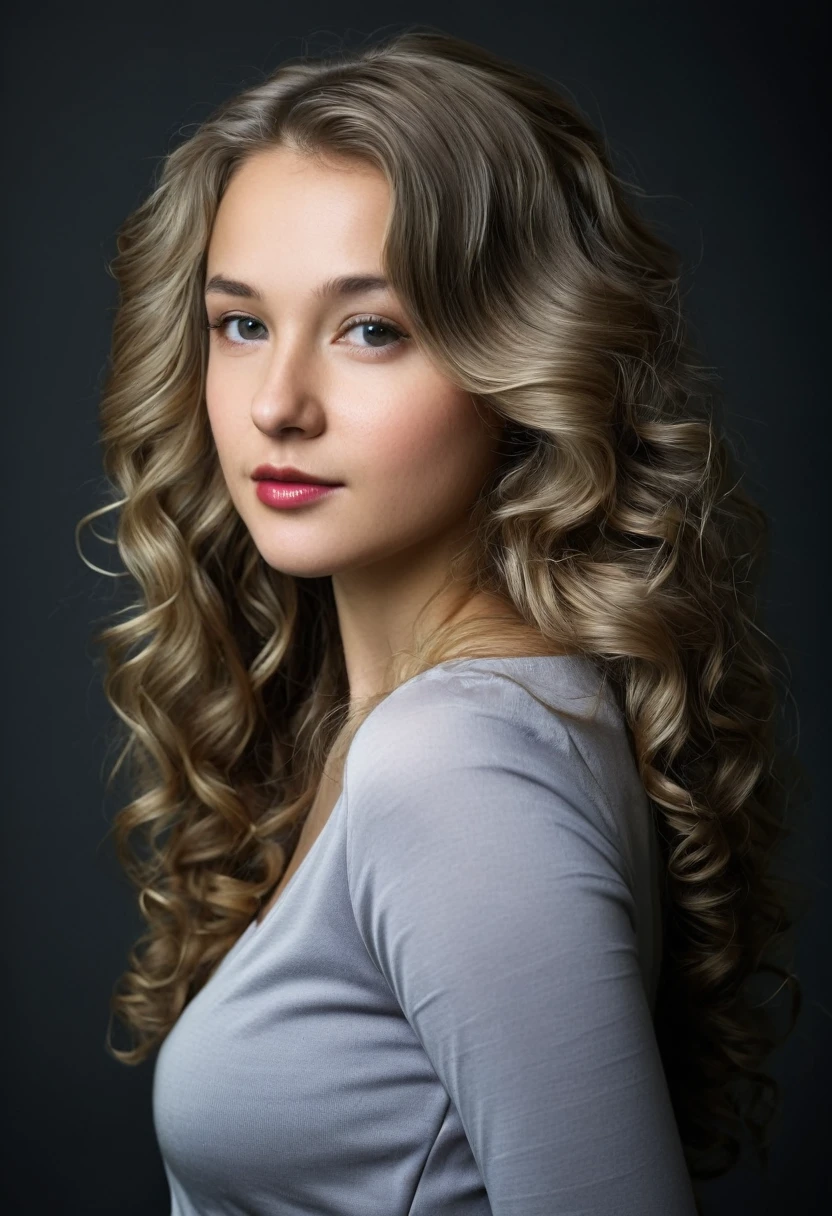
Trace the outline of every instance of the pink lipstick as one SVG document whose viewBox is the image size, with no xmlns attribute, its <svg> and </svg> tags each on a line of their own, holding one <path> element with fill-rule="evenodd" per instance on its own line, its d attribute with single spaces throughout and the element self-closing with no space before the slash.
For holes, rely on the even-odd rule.
<svg viewBox="0 0 832 1216">
<path fill-rule="evenodd" d="M 256 491 L 258 498 L 265 504 L 277 508 L 297 507 L 306 505 L 330 494 L 336 489 L 341 488 L 342 483 L 330 482 L 313 474 L 307 473 L 292 466 L 277 467 L 270 464 L 264 464 L 257 467 L 251 477 L 258 482 Z"/>
<path fill-rule="evenodd" d="M 285 482 L 262 479 L 258 481 L 256 492 L 258 499 L 267 505 L 281 508 L 302 506 L 333 493 L 339 487 L 334 485 Z"/>
</svg>

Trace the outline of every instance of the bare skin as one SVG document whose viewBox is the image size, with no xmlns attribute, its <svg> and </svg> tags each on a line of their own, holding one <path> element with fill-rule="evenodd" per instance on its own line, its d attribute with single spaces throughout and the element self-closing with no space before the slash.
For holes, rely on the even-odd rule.
<svg viewBox="0 0 832 1216">
<path fill-rule="evenodd" d="M 326 284 L 337 276 L 384 276 L 381 248 L 391 200 L 385 177 L 375 168 L 354 160 L 315 160 L 286 147 L 256 153 L 236 170 L 220 203 L 208 247 L 205 303 L 210 332 L 205 401 L 217 452 L 231 498 L 266 563 L 300 578 L 331 576 L 352 702 L 387 688 L 392 656 L 411 642 L 417 615 L 445 577 L 481 487 L 498 460 L 503 423 L 493 410 L 445 377 L 414 339 L 408 313 L 389 285 L 335 291 Z M 259 464 L 288 465 L 341 486 L 334 492 L 300 508 L 277 510 L 258 499 L 252 473 Z M 318 792 L 288 867 L 263 914 L 274 904 L 323 827 L 341 791 L 325 783 Z M 507 607 L 484 594 L 471 598 L 453 618 Z M 451 597 L 437 599 L 429 611 L 438 621 L 456 604 Z"/>
</svg>

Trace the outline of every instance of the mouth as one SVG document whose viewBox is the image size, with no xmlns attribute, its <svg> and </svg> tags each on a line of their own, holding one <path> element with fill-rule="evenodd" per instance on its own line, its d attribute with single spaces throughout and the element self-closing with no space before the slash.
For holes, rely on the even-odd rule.
<svg viewBox="0 0 832 1216">
<path fill-rule="evenodd" d="M 288 481 L 262 477 L 257 479 L 256 488 L 256 496 L 265 506 L 278 509 L 301 508 L 337 494 L 338 490 L 343 487 L 337 484 Z"/>
<path fill-rule="evenodd" d="M 264 481 L 288 486 L 327 487 L 334 487 L 344 484 L 339 482 L 326 479 L 290 466 L 278 467 L 266 464 L 255 469 L 252 475 L 253 479 L 260 482 Z"/>
</svg>

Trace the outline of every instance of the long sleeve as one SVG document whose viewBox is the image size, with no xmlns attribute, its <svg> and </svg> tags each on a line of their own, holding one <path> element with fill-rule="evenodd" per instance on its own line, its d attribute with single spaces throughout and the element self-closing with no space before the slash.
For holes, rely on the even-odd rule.
<svg viewBox="0 0 832 1216">
<path fill-rule="evenodd" d="M 460 683 L 426 680 L 403 686 L 371 715 L 353 741 L 347 768 L 347 871 L 352 908 L 365 946 L 393 993 L 459 1115 L 496 1216 L 695 1216 L 695 1205 L 653 1029 L 636 943 L 635 904 L 608 807 L 615 807 L 615 790 L 596 796 L 566 722 L 545 710 L 545 724 L 531 728 L 527 694 L 501 681 L 469 678 Z"/>
</svg>

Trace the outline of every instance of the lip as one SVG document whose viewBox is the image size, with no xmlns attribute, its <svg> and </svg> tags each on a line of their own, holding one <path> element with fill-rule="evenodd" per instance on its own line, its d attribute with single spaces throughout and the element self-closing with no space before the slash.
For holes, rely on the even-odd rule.
<svg viewBox="0 0 832 1216">
<path fill-rule="evenodd" d="M 269 481 L 287 484 L 292 483 L 298 483 L 309 486 L 325 486 L 332 487 L 344 484 L 324 479 L 313 474 L 307 473 L 292 466 L 274 466 L 270 464 L 260 464 L 252 474 L 252 479 L 259 481 Z"/>
<path fill-rule="evenodd" d="M 264 478 L 258 480 L 255 493 L 261 502 L 270 507 L 282 509 L 302 507 L 334 494 L 342 487 L 337 485 L 279 481 Z"/>
</svg>

